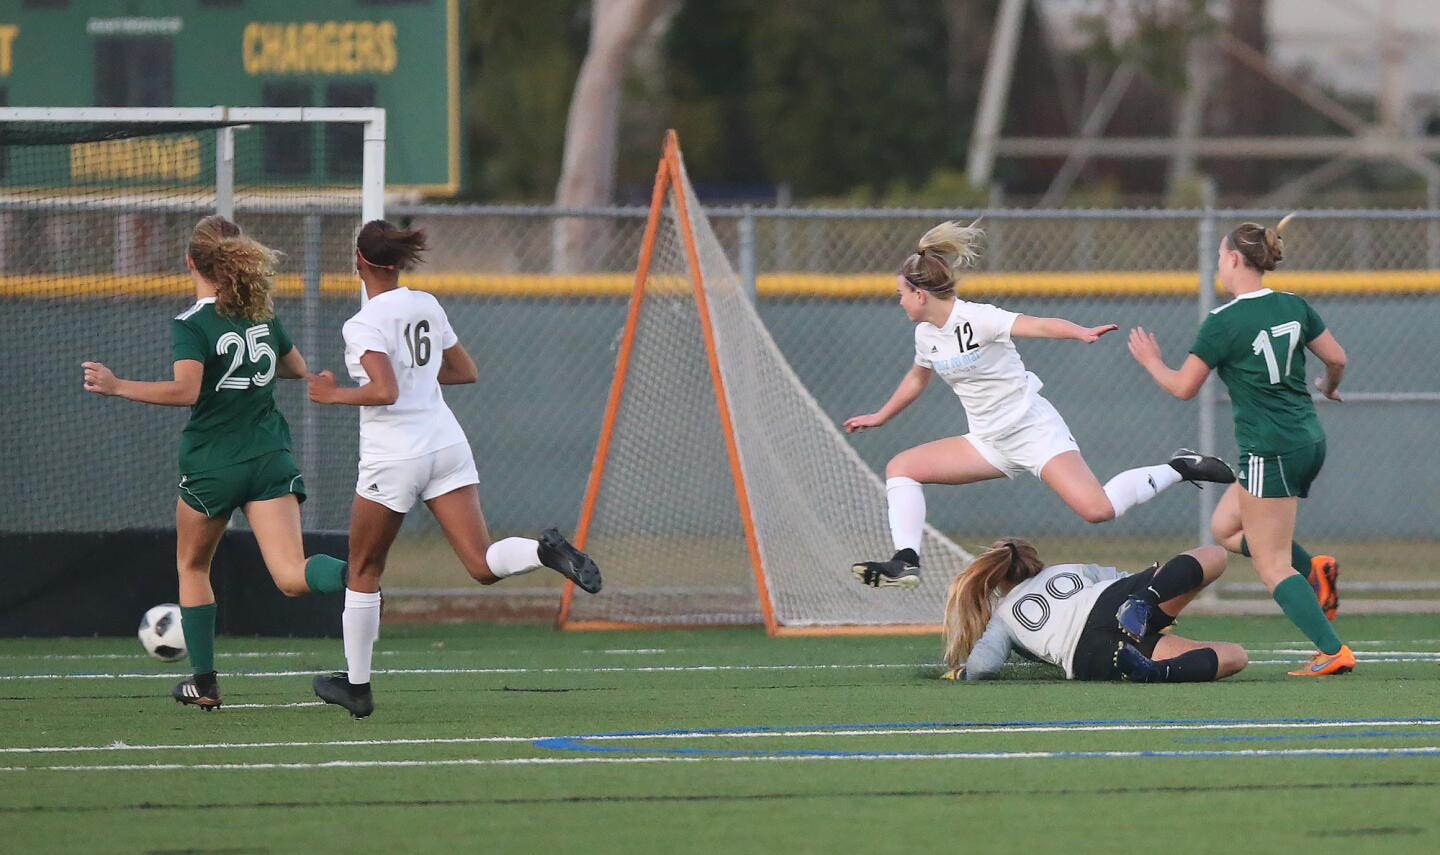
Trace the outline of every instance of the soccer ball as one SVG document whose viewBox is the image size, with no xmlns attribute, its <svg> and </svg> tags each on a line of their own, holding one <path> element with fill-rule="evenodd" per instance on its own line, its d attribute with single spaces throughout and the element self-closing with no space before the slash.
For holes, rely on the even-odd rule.
<svg viewBox="0 0 1440 855">
<path fill-rule="evenodd" d="M 175 661 L 185 656 L 187 651 L 181 621 L 181 613 L 178 605 L 168 603 L 155 606 L 148 610 L 143 617 L 138 630 L 138 638 L 149 655 L 163 661 Z"/>
</svg>

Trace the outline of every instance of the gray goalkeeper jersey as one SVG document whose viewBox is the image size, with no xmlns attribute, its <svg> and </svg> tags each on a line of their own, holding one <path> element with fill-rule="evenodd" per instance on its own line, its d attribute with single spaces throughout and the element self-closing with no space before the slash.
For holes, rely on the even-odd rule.
<svg viewBox="0 0 1440 855">
<path fill-rule="evenodd" d="M 1087 617 L 1103 589 L 1127 575 L 1114 568 L 1090 564 L 1063 564 L 1049 567 L 1013 589 L 992 606 L 991 617 L 984 632 L 972 650 L 965 664 L 966 680 L 988 679 L 997 676 L 1013 651 L 1063 668 L 1067 678 L 1073 678 L 1073 657 Z"/>
</svg>

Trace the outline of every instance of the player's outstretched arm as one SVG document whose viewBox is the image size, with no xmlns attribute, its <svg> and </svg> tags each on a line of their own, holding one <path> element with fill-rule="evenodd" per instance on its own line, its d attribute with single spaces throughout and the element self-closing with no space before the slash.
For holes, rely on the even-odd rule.
<svg viewBox="0 0 1440 855">
<path fill-rule="evenodd" d="M 298 379 L 306 377 L 309 372 L 307 363 L 297 347 L 292 346 L 290 350 L 280 358 L 277 368 L 277 376 L 284 379 Z"/>
<path fill-rule="evenodd" d="M 186 359 L 173 362 L 174 379 L 167 381 L 137 381 L 118 378 L 104 363 L 88 361 L 83 363 L 85 390 L 102 396 L 115 396 L 139 402 L 167 406 L 193 406 L 198 398 L 203 376 L 203 364 L 197 361 Z"/>
<path fill-rule="evenodd" d="M 1129 349 L 1133 357 L 1152 377 L 1161 388 L 1183 401 L 1195 397 L 1212 369 L 1201 359 L 1192 352 L 1178 370 L 1169 369 L 1164 362 L 1158 342 L 1154 335 L 1140 326 L 1131 330 L 1129 341 Z"/>
<path fill-rule="evenodd" d="M 478 369 L 473 359 L 459 342 L 442 351 L 442 360 L 437 379 L 441 385 L 447 385 L 470 384 L 478 381 Z"/>
<path fill-rule="evenodd" d="M 1316 388 L 1327 398 L 1338 402 L 1342 400 L 1338 392 L 1338 388 L 1342 380 L 1348 359 L 1344 350 L 1329 330 L 1326 330 L 1310 342 L 1307 346 L 1326 366 L 1326 375 L 1315 380 Z"/>
<path fill-rule="evenodd" d="M 1076 340 L 1091 344 L 1107 333 L 1119 329 L 1116 324 L 1106 324 L 1094 327 L 1083 327 L 1065 319 L 1049 317 L 1043 318 L 1021 315 L 1015 319 L 1010 333 L 1012 337 Z"/>
<path fill-rule="evenodd" d="M 307 375 L 310 401 L 322 404 L 341 404 L 355 406 L 388 406 L 398 400 L 398 383 L 391 363 L 386 353 L 375 351 L 365 351 L 359 359 L 370 381 L 364 385 L 355 387 L 339 387 L 333 373 L 327 370 Z"/>
<path fill-rule="evenodd" d="M 933 370 L 928 367 L 916 364 L 912 366 L 900 382 L 892 396 L 880 410 L 874 413 L 852 417 L 842 424 L 847 433 L 852 433 L 881 426 L 907 407 L 923 392 L 933 375 Z"/>
</svg>

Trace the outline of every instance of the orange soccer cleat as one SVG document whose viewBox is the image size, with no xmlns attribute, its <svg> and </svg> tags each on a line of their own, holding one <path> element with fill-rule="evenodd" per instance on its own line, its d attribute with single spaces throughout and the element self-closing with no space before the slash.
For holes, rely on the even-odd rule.
<svg viewBox="0 0 1440 855">
<path fill-rule="evenodd" d="M 1336 616 L 1339 601 L 1338 586 L 1339 571 L 1337 558 L 1329 555 L 1316 555 L 1312 557 L 1311 566 L 1307 574 L 1307 580 L 1314 590 L 1321 607 L 1327 618 L 1333 622 Z"/>
<path fill-rule="evenodd" d="M 1314 677 L 1343 674 L 1352 671 L 1357 663 L 1351 648 L 1343 644 L 1339 651 L 1333 654 L 1318 652 L 1302 668 L 1288 672 L 1289 676 L 1306 677 Z"/>
</svg>

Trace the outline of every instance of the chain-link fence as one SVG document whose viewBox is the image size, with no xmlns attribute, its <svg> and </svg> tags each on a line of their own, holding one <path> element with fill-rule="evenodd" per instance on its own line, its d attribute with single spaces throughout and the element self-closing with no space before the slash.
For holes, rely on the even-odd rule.
<svg viewBox="0 0 1440 855">
<path fill-rule="evenodd" d="M 436 292 L 480 367 L 480 383 L 446 391 L 475 448 L 487 517 L 496 533 L 531 532 L 548 525 L 574 527 L 595 449 L 647 211 L 633 208 L 557 212 L 548 208 L 448 205 L 391 205 L 388 218 L 426 227 L 434 249 L 411 284 Z M 1425 463 L 1440 414 L 1440 351 L 1430 340 L 1430 324 L 1440 316 L 1440 211 L 1304 211 L 1288 232 L 1287 262 L 1267 283 L 1309 298 L 1351 356 L 1343 404 L 1318 404 L 1330 441 L 1325 472 L 1302 507 L 1297 537 L 1312 550 L 1338 554 L 1349 590 L 1436 590 L 1428 559 L 1440 542 L 1440 476 Z M 1273 223 L 1286 211 L 1078 211 L 998 210 L 984 212 L 988 246 L 981 265 L 962 287 L 962 297 L 1033 315 L 1057 315 L 1088 324 L 1115 322 L 1123 329 L 1095 345 L 1029 340 L 1018 345 L 1102 481 L 1120 469 L 1163 460 L 1181 445 L 1237 458 L 1223 389 L 1213 379 L 1198 401 L 1178 402 L 1156 387 L 1125 351 L 1124 330 L 1139 325 L 1156 332 L 1172 366 L 1182 359 L 1205 312 L 1224 299 L 1211 286 L 1219 237 L 1244 219 Z M 717 209 L 705 211 L 780 349 L 832 419 L 877 410 L 911 362 L 912 328 L 894 301 L 894 271 L 922 232 L 941 219 L 973 217 L 976 212 L 912 210 Z M 971 549 L 1008 533 L 1031 536 L 1049 561 L 1082 560 L 1138 566 L 1205 539 L 1217 489 L 1198 492 L 1182 485 L 1113 523 L 1089 527 L 1035 479 L 929 489 L 931 521 Z M 347 283 L 349 225 L 315 211 L 308 216 L 254 213 L 248 226 L 290 253 L 289 267 L 322 284 L 280 304 L 305 348 L 312 366 L 341 368 L 340 327 L 358 293 Z M 852 437 L 856 450 L 878 471 L 894 453 L 926 440 L 966 432 L 960 404 L 938 382 L 907 412 L 882 429 Z M 298 450 L 313 492 L 305 513 L 312 528 L 346 527 L 355 447 L 329 444 L 297 427 Z M 395 552 L 395 584 L 449 586 L 462 579 L 432 521 L 421 512 L 406 523 L 411 538 Z M 129 507 L 121 524 L 163 524 L 172 508 L 170 473 L 129 473 L 125 478 L 153 478 L 162 489 Z M 295 383 L 280 401 L 293 425 L 304 425 L 313 407 Z M 49 479 L 56 490 L 74 490 L 96 471 L 66 464 Z M 32 406 L 53 389 L 20 382 L 12 407 Z M 150 295 L 133 308 L 154 314 L 158 331 L 169 318 Z M 21 347 L 21 330 L 7 330 L 7 353 Z M 1229 578 L 1253 584 L 1242 563 Z M 177 292 L 176 312 L 189 302 Z"/>
</svg>

